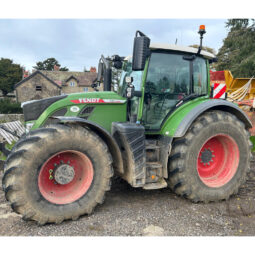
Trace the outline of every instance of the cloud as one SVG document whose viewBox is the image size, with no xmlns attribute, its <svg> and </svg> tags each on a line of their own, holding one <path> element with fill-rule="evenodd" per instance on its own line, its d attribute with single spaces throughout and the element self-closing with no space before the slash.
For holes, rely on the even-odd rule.
<svg viewBox="0 0 255 255">
<path fill-rule="evenodd" d="M 38 61 L 42 61 L 50 57 L 55 57 L 62 66 L 66 66 L 71 70 L 82 71 L 84 67 L 97 66 L 98 60 L 101 54 L 108 55 L 118 54 L 123 56 L 130 55 L 132 51 L 133 38 L 136 30 L 140 30 L 152 38 L 152 42 L 158 42 L 174 44 L 177 37 L 179 45 L 199 44 L 198 26 L 205 23 L 207 32 L 204 38 L 204 45 L 214 48 L 217 50 L 222 46 L 222 40 L 226 37 L 225 20 L 215 19 L 202 20 L 200 19 L 80 19 L 2 19 L 0 22 L 0 36 L 1 40 L 0 47 L 1 57 L 9 58 L 31 70 L 33 65 Z"/>
</svg>

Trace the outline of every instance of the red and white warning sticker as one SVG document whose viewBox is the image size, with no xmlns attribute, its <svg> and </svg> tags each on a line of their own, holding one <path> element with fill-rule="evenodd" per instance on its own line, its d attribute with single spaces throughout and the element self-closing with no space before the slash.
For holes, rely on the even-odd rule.
<svg viewBox="0 0 255 255">
<path fill-rule="evenodd" d="M 124 103 L 127 101 L 125 100 L 112 99 L 108 99 L 92 98 L 79 98 L 81 99 L 71 100 L 70 101 L 76 104 L 80 104 L 97 103 Z"/>
<path fill-rule="evenodd" d="M 223 83 L 214 83 L 213 90 L 213 98 L 216 99 L 225 99 L 226 95 L 226 85 Z"/>
</svg>

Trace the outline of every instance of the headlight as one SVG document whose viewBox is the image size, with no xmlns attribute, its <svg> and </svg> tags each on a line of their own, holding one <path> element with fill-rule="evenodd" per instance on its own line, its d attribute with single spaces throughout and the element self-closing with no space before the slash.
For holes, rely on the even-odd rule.
<svg viewBox="0 0 255 255">
<path fill-rule="evenodd" d="M 26 133 L 29 133 L 30 129 L 33 127 L 34 123 L 35 122 L 28 122 L 30 123 L 26 123 L 25 128 Z"/>
</svg>

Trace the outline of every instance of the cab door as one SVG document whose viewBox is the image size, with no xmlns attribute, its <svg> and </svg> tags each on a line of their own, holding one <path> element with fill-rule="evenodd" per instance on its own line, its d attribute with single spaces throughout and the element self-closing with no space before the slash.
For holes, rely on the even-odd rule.
<svg viewBox="0 0 255 255">
<path fill-rule="evenodd" d="M 184 59 L 182 54 L 166 52 L 154 52 L 151 54 L 145 85 L 144 100 L 142 122 L 146 129 L 147 130 L 159 130 L 162 123 L 169 112 L 176 107 L 177 102 L 191 93 L 192 84 L 191 83 L 192 79 L 191 72 L 191 62 Z"/>
</svg>

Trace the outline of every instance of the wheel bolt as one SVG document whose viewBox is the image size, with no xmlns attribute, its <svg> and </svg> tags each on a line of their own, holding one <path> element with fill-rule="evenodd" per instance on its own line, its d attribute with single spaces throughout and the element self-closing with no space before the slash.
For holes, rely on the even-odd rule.
<svg viewBox="0 0 255 255">
<path fill-rule="evenodd" d="M 52 176 L 53 170 L 51 168 L 49 171 L 49 180 L 52 180 L 53 178 L 53 174 Z"/>
</svg>

